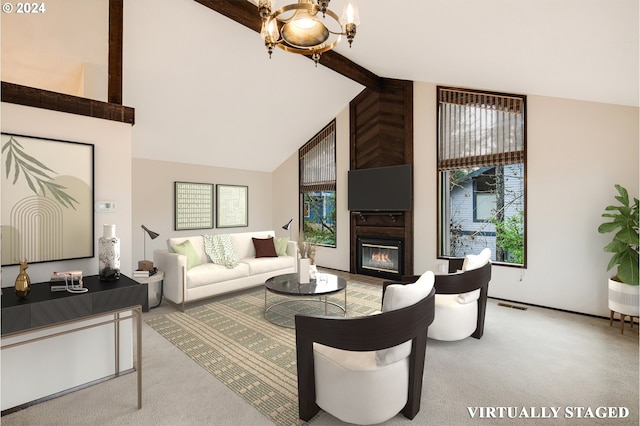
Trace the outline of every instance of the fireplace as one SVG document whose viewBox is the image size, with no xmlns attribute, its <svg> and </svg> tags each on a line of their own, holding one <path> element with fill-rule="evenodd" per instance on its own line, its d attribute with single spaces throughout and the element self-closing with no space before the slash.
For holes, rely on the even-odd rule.
<svg viewBox="0 0 640 426">
<path fill-rule="evenodd" d="M 394 279 L 398 279 L 404 274 L 403 267 L 403 240 L 399 238 L 369 237 L 362 236 L 357 238 L 357 254 L 356 273 L 383 278 Z"/>
</svg>

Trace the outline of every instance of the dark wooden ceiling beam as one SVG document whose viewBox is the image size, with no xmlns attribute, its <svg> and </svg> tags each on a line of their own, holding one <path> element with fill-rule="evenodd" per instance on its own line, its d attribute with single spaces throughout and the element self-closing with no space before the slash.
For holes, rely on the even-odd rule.
<svg viewBox="0 0 640 426">
<path fill-rule="evenodd" d="M 123 60 L 123 0 L 109 0 L 109 29 L 108 60 L 108 102 L 121 105 L 123 96 L 122 88 Z"/>
<path fill-rule="evenodd" d="M 370 89 L 377 91 L 381 91 L 384 85 L 384 79 L 334 51 L 329 51 L 322 54 L 320 64 Z M 248 1 L 210 0 L 194 0 L 197 2 L 221 14 L 250 29 L 259 33 L 261 29 L 261 19 L 256 6 Z"/>
<path fill-rule="evenodd" d="M 94 100 L 20 85 L 3 81 L 1 84 L 1 101 L 4 102 L 39 108 L 85 116 L 121 122 L 133 125 L 135 120 L 135 111 L 133 108 L 111 103 Z"/>
</svg>

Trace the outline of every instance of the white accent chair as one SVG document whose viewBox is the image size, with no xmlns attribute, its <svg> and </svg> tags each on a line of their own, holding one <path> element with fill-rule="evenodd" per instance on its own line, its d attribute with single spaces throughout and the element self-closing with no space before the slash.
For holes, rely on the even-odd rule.
<svg viewBox="0 0 640 426">
<path fill-rule="evenodd" d="M 305 421 L 311 420 L 321 409 L 345 422 L 357 424 L 372 424 L 384 422 L 401 412 L 407 418 L 412 419 L 419 413 L 428 326 L 433 321 L 435 292 L 433 288 L 434 276 L 432 272 L 427 272 L 413 284 L 385 284 L 383 291 L 382 313 L 356 318 L 317 317 L 299 315 L 295 317 L 298 380 L 299 418 Z"/>
<path fill-rule="evenodd" d="M 490 248 L 484 248 L 479 255 L 468 255 L 463 258 L 450 258 L 449 263 L 449 274 L 435 274 L 435 315 L 433 323 L 429 326 L 428 337 L 439 341 L 455 341 L 464 339 L 470 336 L 479 339 L 483 336 L 486 308 L 488 287 L 491 276 L 491 252 Z M 402 276 L 402 282 L 414 282 L 419 276 Z"/>
<path fill-rule="evenodd" d="M 479 339 L 483 336 L 486 308 L 488 285 L 491 278 L 491 252 L 490 248 L 484 248 L 479 255 L 467 255 L 462 261 L 462 265 L 459 271 L 460 259 L 451 259 L 449 266 L 449 274 L 443 275 L 436 275 L 435 280 L 436 295 L 435 300 L 435 318 L 429 329 L 428 337 L 436 340 L 447 341 L 455 341 L 464 339 L 470 336 Z"/>
</svg>

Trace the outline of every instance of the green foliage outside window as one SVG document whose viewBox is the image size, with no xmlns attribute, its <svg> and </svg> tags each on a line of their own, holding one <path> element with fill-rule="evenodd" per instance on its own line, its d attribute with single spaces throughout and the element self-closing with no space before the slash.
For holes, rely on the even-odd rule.
<svg viewBox="0 0 640 426">
<path fill-rule="evenodd" d="M 303 229 L 305 241 L 311 242 L 320 245 L 336 247 L 336 216 L 335 191 L 315 191 L 303 193 Z"/>
</svg>

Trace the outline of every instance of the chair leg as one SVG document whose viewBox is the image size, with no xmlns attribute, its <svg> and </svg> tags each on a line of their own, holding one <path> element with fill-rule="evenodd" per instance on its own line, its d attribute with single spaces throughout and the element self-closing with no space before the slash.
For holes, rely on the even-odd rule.
<svg viewBox="0 0 640 426">
<path fill-rule="evenodd" d="M 609 324 L 611 328 L 613 322 L 614 316 L 614 311 L 612 310 L 610 310 L 610 324 Z"/>
</svg>

